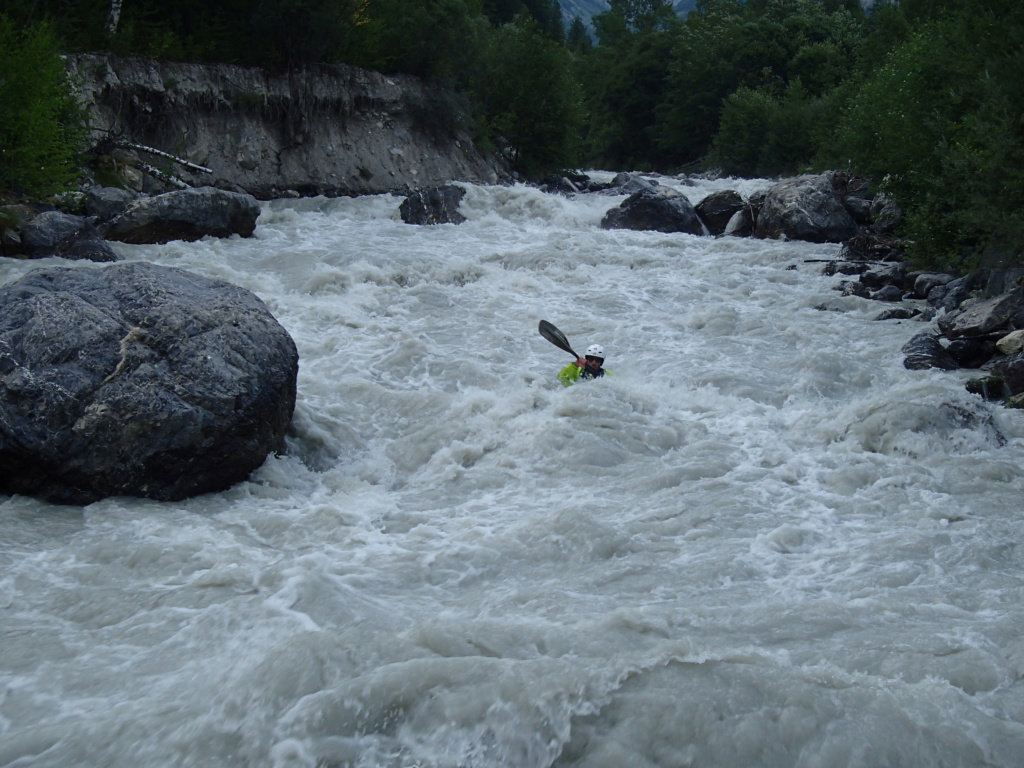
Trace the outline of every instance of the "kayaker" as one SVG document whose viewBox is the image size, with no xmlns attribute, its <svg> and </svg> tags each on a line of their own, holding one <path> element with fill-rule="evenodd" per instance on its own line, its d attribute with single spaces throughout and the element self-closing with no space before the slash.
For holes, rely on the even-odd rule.
<svg viewBox="0 0 1024 768">
<path fill-rule="evenodd" d="M 605 357 L 603 347 L 598 344 L 593 344 L 587 349 L 584 357 L 579 358 L 568 364 L 558 372 L 557 378 L 564 386 L 568 386 L 579 380 L 583 380 L 599 378 L 605 375 L 607 371 L 603 367 Z"/>
</svg>

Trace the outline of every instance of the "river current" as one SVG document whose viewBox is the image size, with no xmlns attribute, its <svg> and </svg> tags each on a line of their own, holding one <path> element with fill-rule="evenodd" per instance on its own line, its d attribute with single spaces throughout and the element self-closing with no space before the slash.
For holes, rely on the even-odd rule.
<svg viewBox="0 0 1024 768">
<path fill-rule="evenodd" d="M 269 458 L 247 483 L 175 504 L 116 497 L 80 508 L 0 496 L 0 765 L 21 767 L 558 768 L 1021 766 L 1024 762 L 1024 414 L 984 402 L 963 389 L 970 372 L 907 371 L 899 349 L 924 323 L 872 320 L 887 305 L 837 293 L 818 260 L 835 257 L 839 246 L 600 229 L 601 216 L 624 197 L 547 195 L 529 187 L 467 186 L 462 226 L 410 227 L 397 216 L 400 196 L 265 202 L 254 238 L 115 247 L 122 260 L 146 260 L 233 282 L 259 295 L 297 343 L 301 359 L 296 410 L 284 455 Z M 563 389 L 554 375 L 570 358 L 536 333 L 541 318 L 563 329 L 577 351 L 600 342 L 612 376 Z M 756 190 L 767 182 L 720 180 L 679 187 L 695 203 L 716 189 Z M 0 263 L 0 283 L 65 261 Z"/>
</svg>

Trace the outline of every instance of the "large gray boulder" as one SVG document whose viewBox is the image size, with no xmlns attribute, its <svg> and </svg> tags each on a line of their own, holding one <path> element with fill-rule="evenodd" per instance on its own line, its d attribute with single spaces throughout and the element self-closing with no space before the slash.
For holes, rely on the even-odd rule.
<svg viewBox="0 0 1024 768">
<path fill-rule="evenodd" d="M 234 285 L 175 269 L 144 263 L 121 263 L 103 268 L 43 268 L 0 288 L 0 493 L 30 495 L 54 502 L 84 504 L 115 494 L 172 500 L 223 489 L 243 480 L 280 446 L 295 404 L 298 357 L 294 343 L 257 296 Z"/>
<path fill-rule="evenodd" d="M 86 218 L 57 211 L 45 211 L 31 218 L 22 225 L 20 236 L 24 254 L 31 258 L 41 258 L 49 256 L 58 256 L 72 260 L 88 260 L 98 262 L 112 262 L 117 260 L 110 246 L 100 233 Z"/>
<path fill-rule="evenodd" d="M 138 194 L 130 190 L 114 187 L 93 187 L 85 190 L 85 209 L 88 215 L 101 222 L 107 222 L 124 212 L 131 203 L 138 199 Z"/>
<path fill-rule="evenodd" d="M 652 188 L 643 188 L 632 194 L 616 208 L 609 210 L 600 222 L 603 229 L 624 229 L 657 231 L 667 233 L 685 233 L 697 235 L 708 234 L 694 207 L 686 196 L 667 186 L 659 185 Z"/>
<path fill-rule="evenodd" d="M 195 241 L 205 236 L 228 237 L 235 234 L 248 238 L 253 234 L 261 208 L 255 197 L 247 194 L 226 191 L 209 187 L 173 191 L 151 197 L 140 198 L 129 204 L 125 210 L 106 225 L 103 231 L 108 240 L 137 244 L 163 243 L 174 240 Z"/>
<path fill-rule="evenodd" d="M 1018 290 L 980 301 L 962 310 L 950 313 L 939 320 L 939 328 L 950 339 L 965 337 L 976 337 L 1003 330 L 1007 332 L 1016 328 L 1015 319 L 1024 321 L 1024 298 Z"/>
<path fill-rule="evenodd" d="M 826 175 L 804 175 L 782 181 L 769 188 L 756 220 L 754 236 L 760 238 L 801 240 L 819 243 L 826 242 L 843 242 L 855 234 L 857 226 L 850 214 L 844 207 L 840 197 L 833 187 L 830 177 Z"/>
</svg>

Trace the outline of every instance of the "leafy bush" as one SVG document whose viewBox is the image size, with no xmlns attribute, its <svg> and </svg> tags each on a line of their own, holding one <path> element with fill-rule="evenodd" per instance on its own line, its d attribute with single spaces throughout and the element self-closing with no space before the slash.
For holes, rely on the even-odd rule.
<svg viewBox="0 0 1024 768">
<path fill-rule="evenodd" d="M 955 16 L 925 24 L 887 59 L 885 65 L 864 83 L 848 108 L 839 133 L 839 145 L 856 170 L 883 180 L 883 188 L 901 202 L 907 214 L 907 236 L 912 243 L 913 254 L 921 264 L 965 269 L 981 264 L 1020 263 L 1024 230 L 1024 130 L 1019 116 L 1024 112 L 1024 85 L 1020 76 L 1024 62 L 1024 9 L 990 0 L 985 7 L 972 7 Z"/>
<path fill-rule="evenodd" d="M 83 121 L 73 98 L 54 39 L 48 26 L 40 24 L 19 31 L 7 16 L 0 15 L 0 112 L 0 192 L 38 198 L 45 197 L 68 188 L 76 177 L 76 157 L 84 136 Z"/>
<path fill-rule="evenodd" d="M 513 23 L 504 25 L 491 33 L 475 78 L 471 85 L 482 124 L 490 135 L 483 138 L 500 138 L 506 158 L 514 170 L 534 178 L 550 170 L 574 167 L 578 160 L 579 134 L 583 117 L 579 90 L 571 75 L 568 50 L 545 35 L 536 22 L 522 13 Z"/>
</svg>

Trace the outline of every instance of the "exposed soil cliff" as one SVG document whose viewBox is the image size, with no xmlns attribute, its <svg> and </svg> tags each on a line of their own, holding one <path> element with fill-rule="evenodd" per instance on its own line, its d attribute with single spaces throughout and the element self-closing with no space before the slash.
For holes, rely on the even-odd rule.
<svg viewBox="0 0 1024 768">
<path fill-rule="evenodd" d="M 409 76 L 389 76 L 345 65 L 323 65 L 277 76 L 256 68 L 166 62 L 159 60 L 88 54 L 67 57 L 68 69 L 89 112 L 95 140 L 109 138 L 151 146 L 212 170 L 212 174 L 184 168 L 158 156 L 140 158 L 158 168 L 172 171 L 191 183 L 243 190 L 263 199 L 292 194 L 350 195 L 399 191 L 457 180 L 493 183 L 506 177 L 497 155 L 477 149 L 457 111 L 442 93 Z"/>
</svg>

